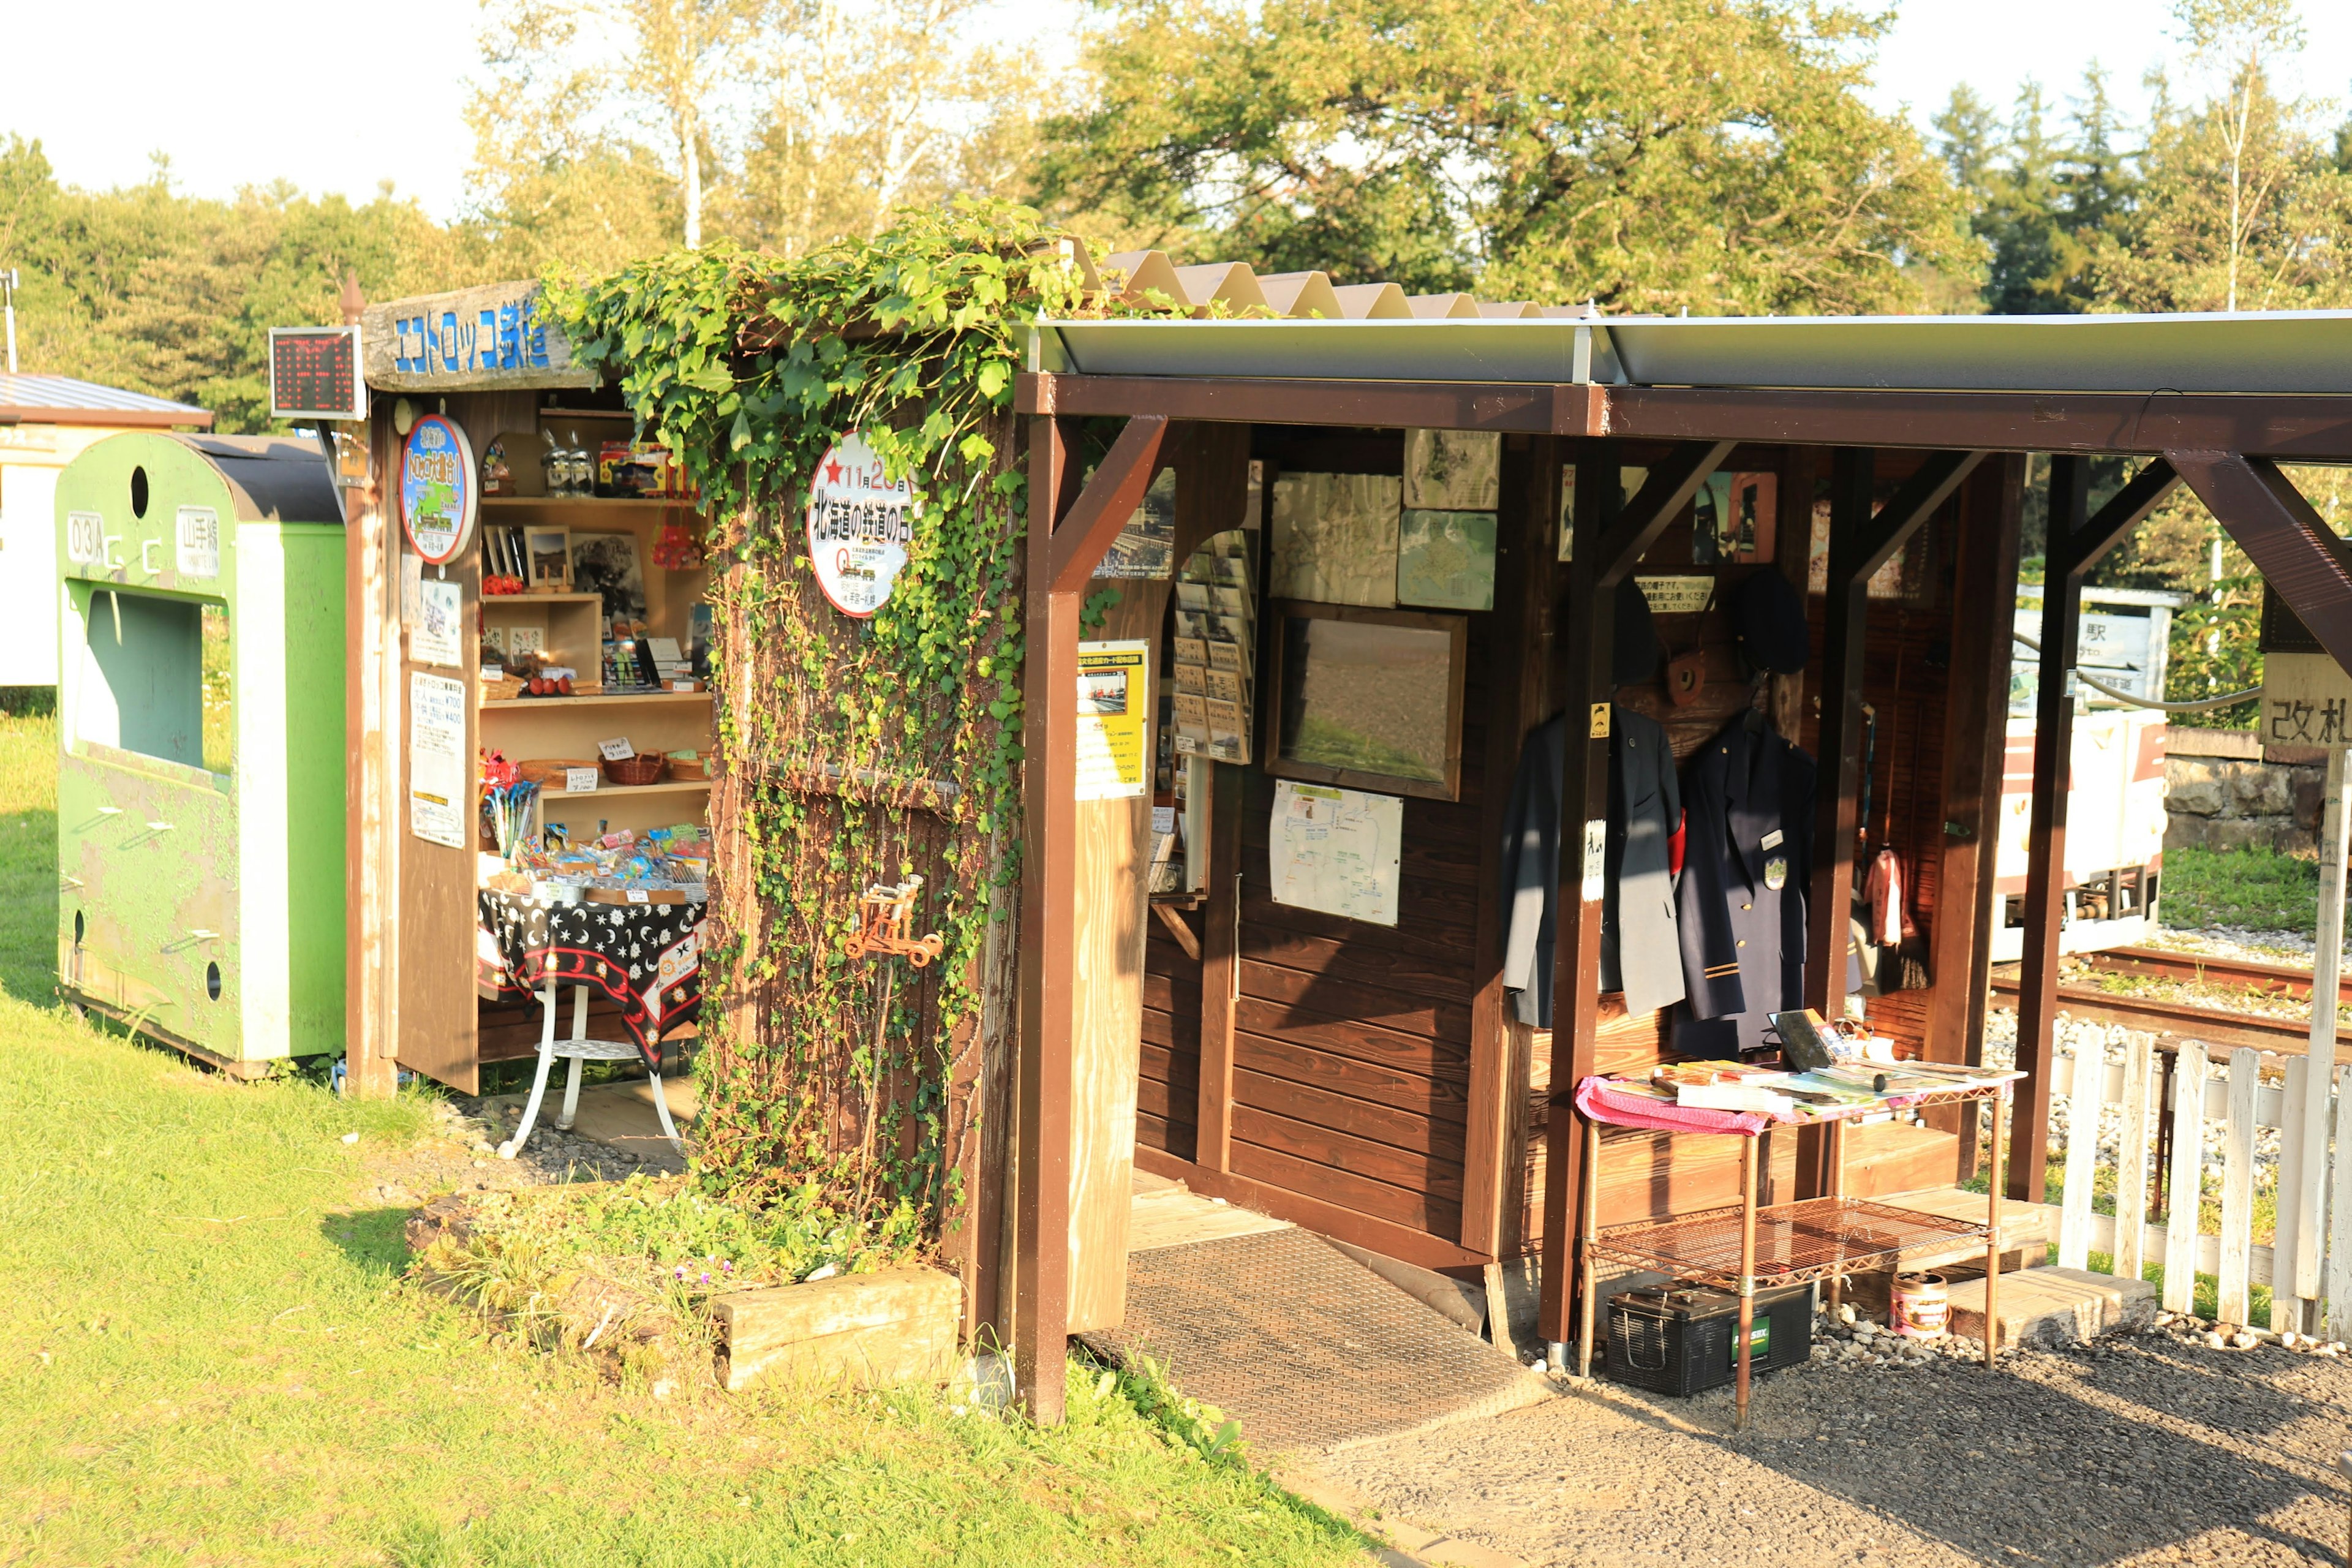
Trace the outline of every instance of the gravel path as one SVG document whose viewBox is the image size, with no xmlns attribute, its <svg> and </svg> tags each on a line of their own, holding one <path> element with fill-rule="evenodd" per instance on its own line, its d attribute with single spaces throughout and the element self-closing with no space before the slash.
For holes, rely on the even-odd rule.
<svg viewBox="0 0 2352 1568">
<path fill-rule="evenodd" d="M 2095 1349 L 2013 1352 L 1995 1373 L 1939 1354 L 1895 1369 L 1823 1361 L 1759 1380 L 1751 1431 L 1733 1436 L 1728 1387 L 1691 1400 L 1654 1399 L 1605 1383 L 1528 1409 L 1326 1456 L 1320 1470 L 1394 1517 L 1536 1564 L 1656 1568 L 1668 1564 L 1855 1564 L 1878 1568 L 1969 1564 L 2272 1564 L 2342 1562 L 2347 1495 L 2332 1465 L 2352 1432 L 2352 1363 L 2280 1350 L 2219 1351 L 2165 1331 L 2114 1336 Z"/>
<path fill-rule="evenodd" d="M 495 1145 L 508 1136 L 517 1118 L 503 1114 L 497 1102 L 454 1095 L 435 1100 L 428 1134 L 409 1149 L 384 1156 L 373 1165 L 369 1196 L 389 1207 L 409 1208 L 444 1192 L 507 1190 L 572 1181 L 618 1180 L 635 1171 L 660 1172 L 684 1168 L 673 1155 L 640 1160 L 588 1139 L 556 1131 L 545 1109 L 530 1142 L 512 1162 L 496 1158 Z"/>
</svg>

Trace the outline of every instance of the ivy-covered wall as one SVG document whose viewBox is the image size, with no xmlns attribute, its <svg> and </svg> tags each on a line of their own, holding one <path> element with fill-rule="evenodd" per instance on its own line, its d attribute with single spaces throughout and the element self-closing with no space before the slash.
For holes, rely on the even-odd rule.
<svg viewBox="0 0 2352 1568">
<path fill-rule="evenodd" d="M 1012 400 L 1022 321 L 1073 312 L 1082 302 L 1071 249 L 1025 208 L 977 203 L 900 216 L 882 235 L 793 260 L 720 247 L 667 255 L 604 278 L 549 280 L 577 355 L 617 378 L 646 436 L 672 447 L 702 488 L 710 541 L 722 765 L 710 806 L 719 854 L 705 956 L 703 1179 L 751 1202 L 814 1184 L 865 1223 L 936 1241 L 960 1223 L 981 1129 L 1001 1111 L 980 1092 L 983 1057 L 1008 1058 L 1019 849 L 1023 551 L 1027 504 Z M 893 478 L 911 478 L 919 512 L 908 560 L 881 610 L 862 621 L 833 608 L 810 574 L 804 516 L 812 471 L 831 446 L 861 432 Z M 923 876 L 913 931 L 940 932 L 945 952 L 929 968 L 844 952 L 863 889 Z"/>
</svg>

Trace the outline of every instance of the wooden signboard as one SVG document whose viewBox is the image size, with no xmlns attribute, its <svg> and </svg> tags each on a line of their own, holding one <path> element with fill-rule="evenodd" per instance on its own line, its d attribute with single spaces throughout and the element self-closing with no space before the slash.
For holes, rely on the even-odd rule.
<svg viewBox="0 0 2352 1568">
<path fill-rule="evenodd" d="M 598 377 L 574 362 L 567 337 L 545 313 L 538 283 L 518 280 L 369 307 L 363 317 L 362 335 L 367 385 L 377 390 L 397 392 L 472 391 L 595 385 Z"/>
</svg>

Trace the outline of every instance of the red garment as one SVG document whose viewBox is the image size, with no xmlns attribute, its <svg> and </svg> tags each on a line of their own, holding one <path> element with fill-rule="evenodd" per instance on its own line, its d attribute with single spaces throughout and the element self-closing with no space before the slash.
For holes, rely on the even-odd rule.
<svg viewBox="0 0 2352 1568">
<path fill-rule="evenodd" d="M 1677 816 L 1668 840 L 1669 870 L 1672 875 L 1679 876 L 1684 867 L 1686 839 L 1687 813 Z"/>
</svg>

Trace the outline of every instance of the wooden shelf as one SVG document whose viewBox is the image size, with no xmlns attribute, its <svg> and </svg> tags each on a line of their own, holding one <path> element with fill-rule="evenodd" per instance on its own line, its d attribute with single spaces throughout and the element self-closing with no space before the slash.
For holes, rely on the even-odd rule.
<svg viewBox="0 0 2352 1568">
<path fill-rule="evenodd" d="M 499 595 L 487 595 L 482 597 L 482 605 L 486 611 L 492 606 L 506 605 L 556 605 L 593 603 L 601 605 L 603 595 L 593 592 L 579 593 Z"/>
<path fill-rule="evenodd" d="M 687 498 L 656 498 L 552 496 L 484 496 L 479 504 L 486 510 L 578 510 L 616 515 L 655 515 L 672 510 L 693 510 L 698 503 Z"/>
<path fill-rule="evenodd" d="M 551 788 L 543 789 L 541 793 L 541 799 L 585 799 L 599 796 L 635 796 L 662 794 L 680 794 L 709 791 L 711 782 L 708 779 L 689 780 L 667 779 L 651 784 L 635 786 L 604 784 L 594 790 L 578 792 Z"/>
<path fill-rule="evenodd" d="M 705 691 L 686 693 L 670 692 L 562 697 L 524 697 L 484 700 L 478 705 L 483 710 L 547 709 L 555 710 L 600 706 L 699 703 L 709 705 L 713 700 L 713 692 Z"/>
<path fill-rule="evenodd" d="M 536 410 L 540 418 L 571 418 L 634 421 L 635 416 L 631 411 L 624 409 L 599 409 L 554 407 L 551 406 Z"/>
</svg>

